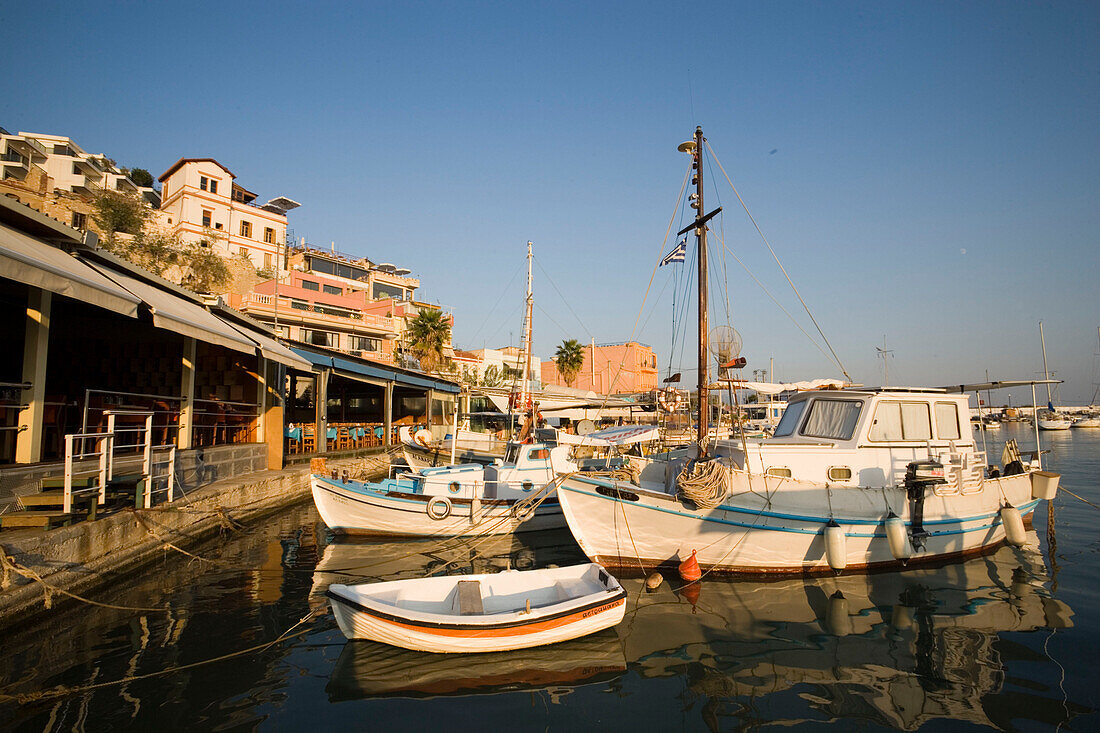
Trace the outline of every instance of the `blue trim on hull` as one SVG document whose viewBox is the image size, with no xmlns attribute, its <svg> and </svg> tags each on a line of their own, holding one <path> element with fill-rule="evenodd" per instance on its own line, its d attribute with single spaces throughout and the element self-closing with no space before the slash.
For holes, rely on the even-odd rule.
<svg viewBox="0 0 1100 733">
<path fill-rule="evenodd" d="M 793 527 L 781 527 L 748 523 L 663 508 L 649 504 L 640 504 L 636 502 L 625 502 L 617 498 L 561 485 L 558 491 L 568 491 L 592 497 L 630 505 L 640 505 L 649 510 L 687 517 L 702 521 L 751 529 L 816 535 L 824 532 L 824 525 L 831 520 L 827 517 L 816 517 L 784 514 L 723 506 L 717 507 L 714 511 L 726 511 L 749 514 L 767 518 L 785 519 L 820 524 L 819 528 L 813 529 Z M 964 529 L 932 531 L 928 536 L 945 536 L 980 531 L 988 531 L 1001 522 L 997 519 L 992 523 Z M 999 513 L 994 513 L 965 518 L 946 520 L 936 520 L 924 523 L 924 527 L 935 524 L 962 524 L 973 521 L 999 517 Z M 846 537 L 877 538 L 886 538 L 885 533 L 845 532 Z M 834 521 L 842 525 L 863 524 L 883 525 L 882 521 L 876 522 L 869 520 L 848 520 L 839 518 Z M 1031 513 L 1040 501 L 1034 500 L 1017 507 L 1023 517 Z M 600 482 L 587 482 L 610 487 L 615 485 Z"/>
</svg>

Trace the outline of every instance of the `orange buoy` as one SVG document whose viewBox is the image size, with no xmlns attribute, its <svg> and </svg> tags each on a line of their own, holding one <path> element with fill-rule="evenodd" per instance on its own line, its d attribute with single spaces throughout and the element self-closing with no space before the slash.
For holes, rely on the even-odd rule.
<svg viewBox="0 0 1100 733">
<path fill-rule="evenodd" d="M 678 570 L 681 578 L 685 581 L 689 583 L 699 580 L 702 576 L 700 568 L 696 559 L 696 551 L 693 550 L 690 557 L 686 560 L 680 563 Z"/>
<path fill-rule="evenodd" d="M 701 582 L 695 581 L 682 586 L 678 591 L 679 595 L 689 602 L 693 607 L 693 614 L 701 593 Z"/>
</svg>

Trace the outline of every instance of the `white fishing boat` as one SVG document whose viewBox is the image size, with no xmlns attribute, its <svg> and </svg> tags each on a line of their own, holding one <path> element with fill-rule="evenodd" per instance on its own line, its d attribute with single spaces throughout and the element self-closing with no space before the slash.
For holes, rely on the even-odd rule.
<svg viewBox="0 0 1100 733">
<path fill-rule="evenodd" d="M 1023 542 L 1024 518 L 1041 500 L 1054 497 L 1059 475 L 1030 469 L 1011 442 L 999 469 L 989 465 L 969 429 L 968 391 L 1033 383 L 1025 381 L 926 389 L 887 388 L 807 391 L 791 398 L 772 439 L 760 441 L 708 441 L 708 410 L 699 411 L 697 441 L 692 451 L 649 460 L 632 476 L 575 474 L 561 478 L 557 494 L 570 529 L 589 559 L 613 567 L 647 568 L 681 562 L 694 555 L 702 569 L 752 574 L 811 573 L 874 569 L 960 557 L 990 550 L 1005 541 Z M 707 404 L 710 385 L 706 326 L 706 223 L 720 210 L 704 215 L 700 156 L 705 142 L 698 127 L 694 139 L 679 147 L 691 155 L 697 190 L 692 202 L 698 213 L 691 228 L 699 241 L 699 404 Z"/>
<path fill-rule="evenodd" d="M 566 447 L 551 448 L 543 444 L 511 444 L 505 459 L 499 465 L 464 464 L 397 473 L 394 477 L 375 482 L 359 481 L 335 474 L 311 476 L 311 490 L 319 513 L 325 524 L 338 533 L 370 535 L 429 536 L 485 535 L 558 528 L 564 526 L 558 500 L 552 494 L 556 472 L 569 473 L 577 467 L 568 459 Z"/>
<path fill-rule="evenodd" d="M 1093 415 L 1089 414 L 1079 418 L 1072 423 L 1072 428 L 1100 428 L 1100 415 Z"/>
<path fill-rule="evenodd" d="M 412 650 L 447 653 L 466 652 L 492 652 L 534 647 L 574 639 L 614 626 L 622 620 L 625 609 L 626 593 L 615 578 L 597 564 L 582 564 L 568 567 L 459 576 L 446 576 L 355 585 L 331 585 L 327 591 L 338 625 L 347 638 L 372 640 Z"/>
<path fill-rule="evenodd" d="M 488 464 L 503 458 L 508 441 L 491 434 L 470 430 L 468 416 L 457 430 L 449 432 L 442 440 L 436 441 L 429 430 L 422 428 L 418 429 L 403 425 L 398 431 L 405 461 L 412 468 L 425 468 L 442 466 L 454 463 L 479 463 Z"/>
</svg>

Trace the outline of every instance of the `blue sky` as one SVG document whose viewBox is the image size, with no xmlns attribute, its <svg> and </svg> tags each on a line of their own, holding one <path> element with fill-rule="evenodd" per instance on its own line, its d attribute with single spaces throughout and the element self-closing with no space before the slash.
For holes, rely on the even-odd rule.
<svg viewBox="0 0 1100 733">
<path fill-rule="evenodd" d="M 676 268 L 659 269 L 641 319 L 638 311 L 675 206 L 687 161 L 675 148 L 699 124 L 854 380 L 879 385 L 883 369 L 873 347 L 888 339 L 891 383 L 934 384 L 1030 377 L 1041 369 L 1037 321 L 1044 320 L 1050 366 L 1063 378 L 1062 401 L 1082 403 L 1092 397 L 1100 310 L 1100 134 L 1100 6 L 1096 3 L 606 3 L 19 4 L 5 9 L 0 126 L 70 136 L 86 149 L 159 174 L 181 156 L 215 156 L 263 198 L 284 194 L 303 203 L 289 218 L 296 235 L 317 244 L 411 268 L 422 280 L 421 297 L 454 310 L 459 347 L 501 346 L 520 337 L 525 241 L 535 241 L 536 352 L 549 356 L 564 337 L 605 342 L 634 337 L 655 347 L 662 367 L 669 363 Z M 832 376 L 839 372 L 731 258 L 726 263 L 731 324 L 743 334 L 750 371 L 774 358 L 780 379 Z M 814 330 L 727 185 L 714 181 L 706 200 L 727 212 L 714 224 L 729 247 L 808 331 Z M 673 367 L 691 371 L 691 344 Z M 715 301 L 712 323 L 723 322 L 726 304 Z"/>
</svg>

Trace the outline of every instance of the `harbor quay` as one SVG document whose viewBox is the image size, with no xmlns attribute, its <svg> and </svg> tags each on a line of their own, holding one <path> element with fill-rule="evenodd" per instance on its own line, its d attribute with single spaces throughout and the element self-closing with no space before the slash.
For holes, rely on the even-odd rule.
<svg viewBox="0 0 1100 733">
<path fill-rule="evenodd" d="M 84 521 L 50 530 L 31 528 L 8 531 L 0 536 L 0 633 L 10 632 L 37 621 L 60 608 L 87 602 L 90 596 L 102 597 L 110 585 L 122 578 L 139 575 L 165 553 L 176 553 L 195 560 L 198 549 L 298 504 L 309 501 L 309 464 L 302 462 L 277 470 L 263 470 L 210 483 L 171 502 L 144 509 L 127 508 L 90 521 Z M 376 448 L 365 455 L 345 456 L 327 461 L 327 469 L 371 479 L 387 472 L 390 455 Z"/>
</svg>

